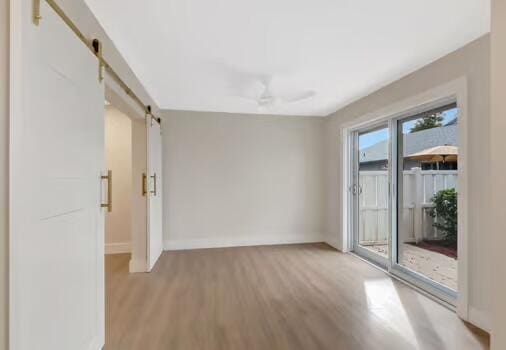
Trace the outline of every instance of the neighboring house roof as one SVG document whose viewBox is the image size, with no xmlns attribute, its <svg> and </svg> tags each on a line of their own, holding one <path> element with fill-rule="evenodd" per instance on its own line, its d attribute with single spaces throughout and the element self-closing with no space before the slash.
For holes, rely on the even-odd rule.
<svg viewBox="0 0 506 350">
<path fill-rule="evenodd" d="M 455 122 L 449 125 L 420 131 L 413 133 L 408 133 L 404 135 L 404 156 L 407 156 L 435 146 L 444 145 L 458 146 L 458 126 Z M 384 140 L 364 149 L 360 151 L 360 162 L 362 163 L 379 161 L 388 159 L 388 140 Z"/>
<path fill-rule="evenodd" d="M 458 118 L 457 117 L 448 122 L 445 126 L 456 125 L 458 121 Z"/>
</svg>

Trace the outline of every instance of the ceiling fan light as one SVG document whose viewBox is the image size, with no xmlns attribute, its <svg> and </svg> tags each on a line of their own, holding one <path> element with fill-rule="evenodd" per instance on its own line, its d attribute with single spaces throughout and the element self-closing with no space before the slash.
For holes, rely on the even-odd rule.
<svg viewBox="0 0 506 350">
<path fill-rule="evenodd" d="M 264 96 L 259 98 L 258 101 L 258 105 L 261 106 L 273 106 L 279 104 L 280 100 L 280 99 L 274 96 L 270 95 L 271 96 Z"/>
</svg>

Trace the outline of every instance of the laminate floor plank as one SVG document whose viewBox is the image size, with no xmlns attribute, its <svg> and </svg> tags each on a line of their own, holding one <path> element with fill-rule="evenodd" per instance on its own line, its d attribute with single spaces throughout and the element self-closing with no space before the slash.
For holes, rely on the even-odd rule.
<svg viewBox="0 0 506 350">
<path fill-rule="evenodd" d="M 354 256 L 343 254 L 324 244 L 289 245 L 207 249 L 164 252 L 150 274 L 128 274 L 129 254 L 111 255 L 106 257 L 106 350 L 353 350 L 405 350 L 414 349 L 441 350 L 445 349 L 464 350 L 489 349 L 488 336 L 483 332 L 461 321 L 454 313 Z"/>
</svg>

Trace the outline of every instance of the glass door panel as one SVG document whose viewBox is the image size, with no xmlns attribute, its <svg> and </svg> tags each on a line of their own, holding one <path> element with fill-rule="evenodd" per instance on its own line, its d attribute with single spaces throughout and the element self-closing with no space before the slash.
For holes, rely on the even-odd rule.
<svg viewBox="0 0 506 350">
<path fill-rule="evenodd" d="M 458 108 L 453 104 L 397 121 L 397 211 L 396 254 L 393 258 L 394 262 L 402 271 L 421 283 L 423 288 L 431 292 L 435 290 L 454 297 L 457 290 L 457 214 L 458 168 Z"/>
<path fill-rule="evenodd" d="M 387 265 L 389 254 L 389 238 L 390 234 L 389 213 L 389 133 L 388 123 L 371 129 L 355 132 L 354 153 L 354 184 L 352 190 L 355 202 L 354 248 L 356 253 L 384 266 Z"/>
</svg>

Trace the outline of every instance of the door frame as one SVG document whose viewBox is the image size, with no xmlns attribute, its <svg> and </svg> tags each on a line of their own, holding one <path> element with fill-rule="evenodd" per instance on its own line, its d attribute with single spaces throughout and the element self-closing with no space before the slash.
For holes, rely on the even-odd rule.
<svg viewBox="0 0 506 350">
<path fill-rule="evenodd" d="M 143 120 L 146 118 L 145 112 L 135 103 L 130 96 L 125 93 L 125 92 L 107 70 L 104 70 L 104 77 L 105 99 L 109 101 L 113 107 L 119 110 L 124 114 L 132 118 Z"/>
<path fill-rule="evenodd" d="M 106 70 L 104 76 L 105 99 L 115 108 L 131 119 L 133 124 L 135 119 L 144 123 L 147 118 L 144 110 L 141 109 L 133 100 L 131 96 L 127 95 L 122 87 L 117 82 L 113 76 Z M 146 225 L 143 238 L 144 246 L 140 246 L 139 240 L 132 237 L 137 233 L 132 230 L 130 249 L 131 256 L 129 264 L 129 273 L 136 273 L 149 272 L 149 254 L 148 250 L 149 238 L 149 227 L 146 221 Z M 147 220 L 149 213 L 149 194 L 145 194 L 146 199 L 145 214 Z M 145 168 L 147 172 L 147 165 L 147 148 L 148 146 L 147 139 L 145 139 L 146 145 L 146 161 Z M 144 251 L 144 256 L 134 256 L 134 252 L 140 252 Z M 143 178 L 137 178 L 139 182 L 143 181 Z M 131 142 L 136 142 L 133 138 Z"/>
<path fill-rule="evenodd" d="M 385 107 L 358 117 L 353 120 L 342 124 L 340 132 L 342 141 L 341 154 L 342 165 L 341 184 L 342 198 L 338 199 L 342 206 L 342 232 L 343 252 L 351 252 L 353 248 L 353 210 L 353 196 L 349 190 L 353 180 L 353 174 L 350 164 L 353 147 L 353 139 L 350 132 L 370 125 L 388 122 L 393 123 L 405 117 L 447 104 L 456 103 L 460 111 L 458 128 L 459 136 L 459 162 L 458 177 L 459 181 L 458 214 L 458 294 L 453 306 L 435 290 L 433 294 L 437 299 L 456 311 L 460 318 L 464 320 L 469 320 L 469 302 L 468 298 L 469 290 L 469 273 L 468 264 L 469 260 L 468 243 L 468 195 L 469 191 L 468 170 L 468 106 L 467 77 L 462 77 L 392 104 Z M 386 271 L 416 286 L 415 279 L 411 276 L 395 269 L 392 259 L 388 259 Z M 392 198 L 396 198 L 397 186 L 395 173 L 390 175 L 390 191 L 393 208 L 397 208 L 397 203 Z M 394 234 L 397 230 L 396 219 L 397 215 L 396 210 L 392 210 L 391 227 L 391 238 L 395 238 Z M 390 248 L 392 258 L 398 254 L 391 249 L 396 249 L 395 239 L 391 239 Z M 391 169 L 397 169 L 397 157 L 391 157 Z M 397 143 L 391 141 L 390 153 L 394 149 L 397 155 Z"/>
</svg>

